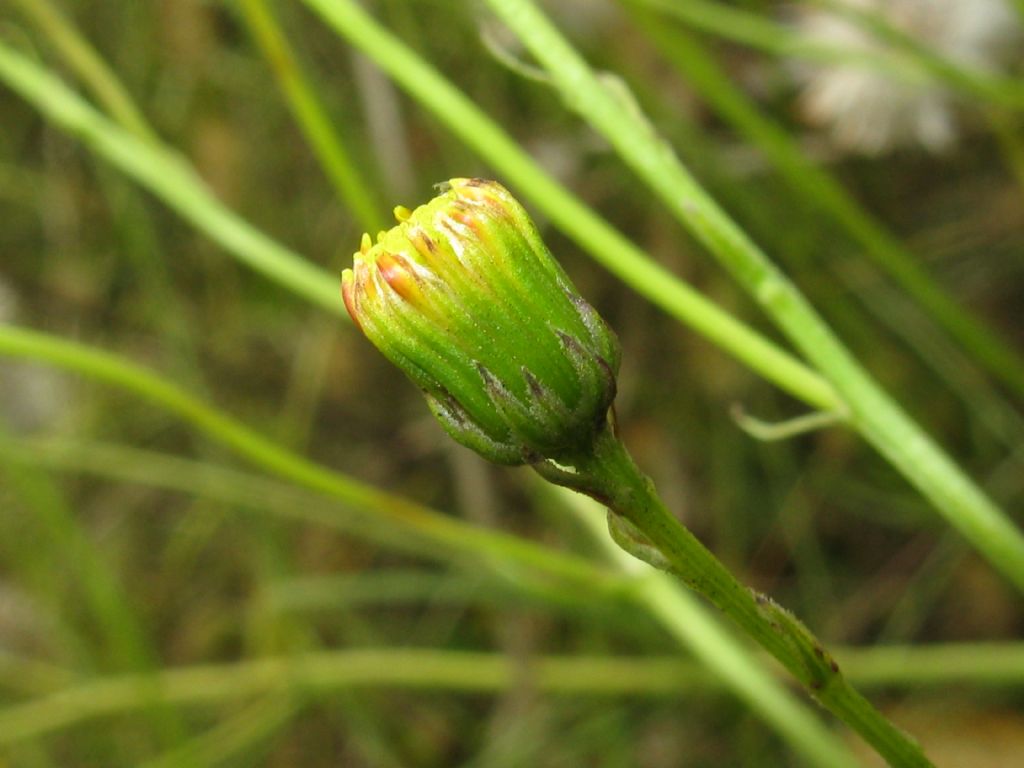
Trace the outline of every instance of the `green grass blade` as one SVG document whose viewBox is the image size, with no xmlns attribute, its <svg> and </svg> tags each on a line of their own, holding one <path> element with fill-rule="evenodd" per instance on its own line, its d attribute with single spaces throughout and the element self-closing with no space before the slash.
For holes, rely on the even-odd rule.
<svg viewBox="0 0 1024 768">
<path fill-rule="evenodd" d="M 281 520 L 307 523 L 447 565 L 460 553 L 448 537 L 436 534 L 432 524 L 441 513 L 421 508 L 427 515 L 382 513 L 386 524 L 370 525 L 376 510 L 346 496 L 325 496 L 268 476 L 211 463 L 118 445 L 90 442 L 0 440 L 0 460 L 19 466 L 38 466 L 66 473 L 75 473 L 175 492 L 276 517 Z M 544 583 L 551 590 L 539 596 L 578 601 L 580 585 L 591 584 L 597 596 L 606 588 L 617 592 L 616 579 L 572 555 L 536 545 L 545 557 L 564 564 L 563 573 L 578 573 L 582 577 L 565 579 L 563 584 L 552 581 Z M 495 574 L 499 583 L 537 594 L 538 583 L 515 579 L 523 562 L 513 554 L 507 559 L 497 547 L 487 554 L 503 567 Z M 408 504 L 404 499 L 378 491 L 383 504 L 390 498 L 397 504 Z M 461 554 L 476 559 L 470 547 Z M 542 576 L 554 575 L 532 566 Z"/>
<path fill-rule="evenodd" d="M 146 705 L 145 691 L 152 686 L 161 692 L 162 700 L 183 706 L 210 707 L 262 695 L 302 691 L 321 693 L 350 688 L 394 688 L 434 692 L 442 690 L 479 694 L 503 690 L 515 682 L 517 671 L 504 655 L 427 649 L 349 649 L 250 660 L 229 664 L 193 666 L 164 670 L 153 678 L 146 676 L 111 677 L 85 682 L 0 710 L 0 743 L 7 744 L 38 737 L 94 719 L 132 713 Z M 837 655 L 850 678 L 865 686 L 946 686 L 959 683 L 1002 687 L 1019 685 L 1024 679 L 1024 645 L 964 645 L 929 648 L 842 649 Z M 705 669 L 676 657 L 632 658 L 576 655 L 539 657 L 530 669 L 537 689 L 556 696 L 678 697 L 717 689 L 718 683 Z M 0 672 L 5 661 L 0 655 Z"/>
<path fill-rule="evenodd" d="M 251 764 L 254 759 L 253 752 L 263 748 L 291 722 L 300 711 L 299 703 L 294 700 L 287 689 L 249 705 L 232 710 L 228 716 L 214 728 L 180 747 L 138 765 L 137 768 L 180 768 L 184 766 L 211 766 L 236 764 Z"/>
<path fill-rule="evenodd" d="M 115 571 L 68 504 L 61 490 L 45 471 L 37 466 L 5 461 L 0 456 L 0 478 L 15 495 L 23 500 L 27 511 L 33 515 L 33 524 L 41 534 L 42 552 L 32 554 L 40 559 L 53 558 L 48 567 L 73 573 L 88 611 L 99 628 L 101 638 L 89 655 L 98 660 L 102 669 L 149 674 L 159 666 L 158 654 Z M 183 725 L 176 712 L 160 704 L 156 691 L 150 688 L 148 719 L 162 744 L 169 746 L 180 743 L 184 735 Z M 0 443 L 8 439 L 0 428 Z"/>
<path fill-rule="evenodd" d="M 60 127 L 81 139 L 87 146 L 158 197 L 244 263 L 334 314 L 347 317 L 340 301 L 339 280 L 255 229 L 220 203 L 183 157 L 166 148 L 141 139 L 110 121 L 85 102 L 52 74 L 0 43 L 0 78 Z"/>
<path fill-rule="evenodd" d="M 41 30 L 61 57 L 78 76 L 115 121 L 126 129 L 143 139 L 155 140 L 156 134 L 138 109 L 119 80 L 91 45 L 49 0 L 13 0 L 15 5 Z"/>
</svg>

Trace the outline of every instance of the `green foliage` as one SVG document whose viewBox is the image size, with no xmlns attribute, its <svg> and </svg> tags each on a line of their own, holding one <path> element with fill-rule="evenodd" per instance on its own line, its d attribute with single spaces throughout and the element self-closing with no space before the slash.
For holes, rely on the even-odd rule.
<svg viewBox="0 0 1024 768">
<path fill-rule="evenodd" d="M 0 686 L 0 762 L 12 765 L 859 765 L 861 749 L 687 591 L 613 548 L 595 504 L 540 487 L 525 470 L 492 470 L 445 440 L 414 391 L 346 324 L 339 273 L 391 204 L 427 200 L 436 181 L 460 175 L 499 179 L 522 201 L 568 274 L 624 341 L 617 410 L 620 433 L 675 512 L 737 576 L 790 608 L 833 649 L 846 678 L 919 739 L 940 766 L 957 750 L 981 747 L 971 766 L 1005 765 L 1019 753 L 1022 685 L 1019 531 L 1009 520 L 1024 494 L 1019 307 L 1023 290 L 1021 61 L 1001 73 L 967 66 L 870 14 L 852 17 L 879 42 L 868 50 L 819 44 L 778 19 L 773 2 L 547 3 L 559 36 L 523 3 L 493 1 L 512 31 L 469 3 L 328 0 L 141 3 L 16 0 L 0 8 Z M 944 157 L 908 147 L 876 158 L 845 155 L 799 119 L 794 68 L 850 66 L 955 102 L 964 134 Z M 727 414 L 742 402 L 751 431 L 790 439 L 755 442 Z M 707 253 L 721 257 L 749 298 L 731 284 Z"/>
</svg>

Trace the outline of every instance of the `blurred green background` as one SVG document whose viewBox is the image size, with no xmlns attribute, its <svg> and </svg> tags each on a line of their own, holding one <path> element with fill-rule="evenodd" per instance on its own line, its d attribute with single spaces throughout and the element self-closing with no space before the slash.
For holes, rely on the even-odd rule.
<svg viewBox="0 0 1024 768">
<path fill-rule="evenodd" d="M 593 535 L 565 497 L 541 486 L 527 469 L 494 468 L 444 438 L 416 391 L 342 317 L 341 299 L 321 305 L 233 259 L 229 248 L 129 179 L 83 138 L 56 125 L 0 81 L 0 320 L 113 352 L 209 404 L 207 416 L 42 362 L 0 357 L 0 766 L 236 765 L 381 766 L 772 766 L 813 764 L 635 602 Z M 900 276 L 904 259 L 1018 355 L 1024 354 L 1024 116 L 1020 25 L 1010 4 L 965 2 L 941 34 L 869 2 L 858 32 L 831 29 L 822 3 L 548 2 L 543 7 L 594 67 L 614 74 L 701 182 L 791 276 L 867 367 L 1019 524 L 1024 483 L 1022 389 L 953 337 Z M 625 352 L 616 410 L 624 439 L 677 514 L 742 579 L 794 611 L 836 652 L 856 684 L 923 743 L 939 765 L 1010 766 L 1024 754 L 1024 614 L 1019 595 L 853 433 L 831 429 L 765 443 L 739 429 L 731 408 L 775 423 L 806 410 L 608 273 L 523 197 L 554 254 L 619 335 Z M 0 42 L 110 114 L 142 146 L 172 148 L 228 210 L 337 277 L 364 232 L 387 226 L 392 205 L 426 202 L 435 183 L 453 176 L 501 175 L 302 3 L 198 0 L 8 0 L 0 5 Z M 769 323 L 588 126 L 568 110 L 510 35 L 477 3 L 379 0 L 372 16 L 464 91 L 545 169 L 658 262 L 773 339 Z M 506 555 L 517 540 L 472 538 L 478 528 L 516 534 L 583 566 L 584 576 L 562 578 Z M 214 422 L 227 415 L 283 448 L 381 491 L 328 481 Z M 310 141 L 310 99 L 322 109 L 330 147 Z M 872 759 L 842 728 L 826 723 L 864 761 Z M 871 19 L 906 33 L 869 38 Z M 919 652 L 935 645 L 951 652 L 939 662 Z M 185 208 L 209 209 L 185 187 Z M 448 517 L 421 519 L 421 504 Z M 477 527 L 445 529 L 449 517 Z M 871 655 L 892 645 L 902 656 Z"/>
</svg>

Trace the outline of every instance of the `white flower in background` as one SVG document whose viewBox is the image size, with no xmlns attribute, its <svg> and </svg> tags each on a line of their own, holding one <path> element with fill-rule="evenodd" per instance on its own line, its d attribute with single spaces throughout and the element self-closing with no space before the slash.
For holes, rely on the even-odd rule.
<svg viewBox="0 0 1024 768">
<path fill-rule="evenodd" d="M 956 137 L 956 124 L 951 93 L 933 82 L 915 83 L 852 63 L 800 66 L 798 75 L 805 85 L 800 101 L 803 114 L 811 122 L 828 128 L 835 144 L 845 149 L 874 155 L 896 147 L 919 144 L 932 151 L 940 151 L 950 146 Z M 1006 0 L 841 0 L 843 5 L 876 16 L 955 64 L 978 71 L 995 72 L 1021 33 L 1020 20 Z M 806 8 L 799 12 L 797 26 L 809 41 L 846 50 L 885 51 L 889 47 L 856 22 L 833 11 Z"/>
</svg>

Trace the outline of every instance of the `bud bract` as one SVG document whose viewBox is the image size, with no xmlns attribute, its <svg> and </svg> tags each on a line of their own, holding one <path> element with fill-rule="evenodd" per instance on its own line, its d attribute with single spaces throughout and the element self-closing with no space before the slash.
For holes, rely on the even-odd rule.
<svg viewBox="0 0 1024 768">
<path fill-rule="evenodd" d="M 497 463 L 518 464 L 570 457 L 586 450 L 605 423 L 614 395 L 621 350 L 614 334 L 575 288 L 547 249 L 523 207 L 497 182 L 474 179 L 451 179 L 436 198 L 412 211 L 396 207 L 397 225 L 373 241 L 365 234 L 352 269 L 343 272 L 343 295 L 350 315 L 365 335 L 423 391 L 434 414 L 454 439 Z"/>
</svg>

